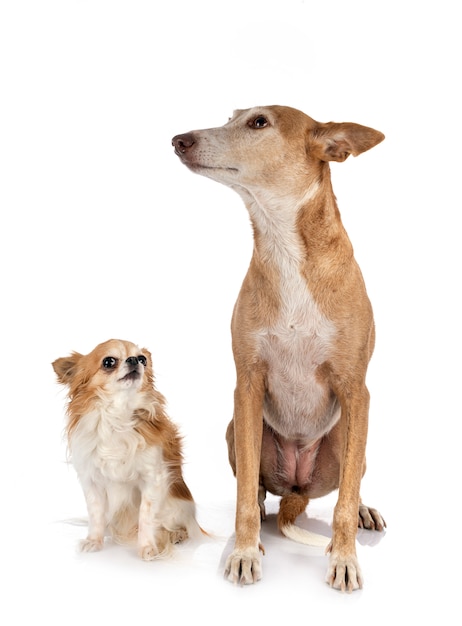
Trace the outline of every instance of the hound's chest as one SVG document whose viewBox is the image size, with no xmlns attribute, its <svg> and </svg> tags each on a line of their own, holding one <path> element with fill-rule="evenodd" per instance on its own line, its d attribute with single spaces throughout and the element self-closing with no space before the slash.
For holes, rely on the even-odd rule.
<svg viewBox="0 0 462 626">
<path fill-rule="evenodd" d="M 291 320 L 272 327 L 261 333 L 258 342 L 260 357 L 265 363 L 268 379 L 283 392 L 285 387 L 292 394 L 309 386 L 316 386 L 316 373 L 319 366 L 329 359 L 333 351 L 335 329 L 329 323 L 301 324 Z"/>
<path fill-rule="evenodd" d="M 333 356 L 337 332 L 334 324 L 323 315 L 306 290 L 303 298 L 293 299 L 287 298 L 275 322 L 257 333 L 258 337 L 256 342 L 260 360 L 265 364 L 266 379 L 265 416 L 268 423 L 278 432 L 287 437 L 298 436 L 306 436 L 314 439 L 331 427 L 336 407 L 331 391 L 326 383 L 319 374 L 319 367 Z"/>
<path fill-rule="evenodd" d="M 258 338 L 257 342 L 260 355 L 265 361 L 271 370 L 282 370 L 288 378 L 294 381 L 305 376 L 331 357 L 334 347 L 337 331 L 334 323 L 324 315 L 312 297 L 304 281 L 297 280 L 281 291 L 279 311 L 271 323 L 260 329 L 257 334 Z"/>
</svg>

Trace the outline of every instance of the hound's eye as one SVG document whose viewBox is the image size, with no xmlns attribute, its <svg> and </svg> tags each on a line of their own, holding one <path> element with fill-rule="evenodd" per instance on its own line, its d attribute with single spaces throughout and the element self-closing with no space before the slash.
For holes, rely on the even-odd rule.
<svg viewBox="0 0 462 626">
<path fill-rule="evenodd" d="M 145 368 L 147 364 L 147 360 L 145 356 L 143 355 L 139 355 L 138 358 L 138 362 L 142 364 Z"/>
<path fill-rule="evenodd" d="M 119 360 L 113 357 L 105 357 L 102 362 L 102 364 L 103 368 L 108 369 L 112 369 L 116 367 Z"/>
<path fill-rule="evenodd" d="M 250 126 L 257 129 L 264 128 L 268 126 L 268 122 L 266 118 L 264 116 L 260 115 L 259 114 L 250 124 Z"/>
</svg>

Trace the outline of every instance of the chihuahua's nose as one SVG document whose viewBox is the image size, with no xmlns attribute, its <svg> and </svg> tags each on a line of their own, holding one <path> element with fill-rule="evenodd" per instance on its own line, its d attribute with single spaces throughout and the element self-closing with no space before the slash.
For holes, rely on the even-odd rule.
<svg viewBox="0 0 462 626">
<path fill-rule="evenodd" d="M 136 357 L 129 357 L 126 359 L 126 363 L 130 365 L 137 365 L 138 363 L 138 358 Z"/>
<path fill-rule="evenodd" d="M 187 134 L 177 135 L 172 139 L 172 144 L 175 148 L 176 154 L 180 155 L 186 152 L 194 145 L 195 141 L 194 137 L 192 133 L 185 133 Z"/>
</svg>

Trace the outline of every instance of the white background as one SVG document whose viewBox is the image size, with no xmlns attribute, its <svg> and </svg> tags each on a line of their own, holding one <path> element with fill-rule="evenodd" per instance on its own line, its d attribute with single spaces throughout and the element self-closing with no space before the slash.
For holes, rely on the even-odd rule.
<svg viewBox="0 0 462 626">
<path fill-rule="evenodd" d="M 456 1 L 395 2 L 280 0 L 218 2 L 177 0 L 170 2 L 82 0 L 4 1 L 0 3 L 1 400 L 1 566 L 3 582 L 0 618 L 3 624 L 76 624 L 181 622 L 194 619 L 202 623 L 343 623 L 455 623 L 459 617 L 460 556 L 460 225 L 461 108 L 460 87 L 460 23 Z M 374 307 L 378 339 L 367 382 L 372 395 L 367 473 L 362 485 L 363 500 L 383 512 L 389 526 L 384 536 L 358 535 L 358 552 L 365 580 L 364 590 L 348 595 L 333 591 L 324 582 L 327 559 L 276 534 L 273 514 L 264 527 L 263 581 L 241 590 L 222 579 L 223 560 L 232 547 L 235 482 L 228 464 L 224 433 L 232 412 L 234 374 L 229 327 L 233 304 L 251 257 L 251 231 L 245 207 L 233 191 L 190 173 L 176 158 L 170 143 L 173 134 L 224 124 L 234 109 L 263 104 L 285 104 L 301 109 L 319 121 L 352 121 L 384 131 L 387 140 L 369 152 L 332 167 L 333 187 Z M 159 389 L 168 398 L 169 412 L 184 436 L 185 476 L 197 502 L 199 522 L 215 536 L 200 546 L 182 546 L 173 562 L 141 563 L 130 549 L 109 546 L 99 554 L 78 555 L 74 548 L 86 529 L 66 522 L 87 513 L 63 440 L 65 394 L 56 383 L 50 362 L 74 350 L 86 352 L 111 336 L 131 340 L 152 350 Z M 306 513 L 328 534 L 335 496 L 310 503 Z"/>
</svg>

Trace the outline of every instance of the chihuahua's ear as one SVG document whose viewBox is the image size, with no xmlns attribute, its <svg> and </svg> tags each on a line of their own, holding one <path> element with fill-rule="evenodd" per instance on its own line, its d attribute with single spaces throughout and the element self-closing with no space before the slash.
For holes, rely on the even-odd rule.
<svg viewBox="0 0 462 626">
<path fill-rule="evenodd" d="M 310 131 L 309 145 L 310 151 L 316 155 L 321 161 L 336 161 L 341 162 L 345 161 L 350 154 L 357 156 L 375 146 L 386 138 L 384 134 L 374 129 L 353 123 L 340 123 L 328 122 L 330 123 L 320 124 L 314 129 Z"/>
<path fill-rule="evenodd" d="M 68 385 L 72 380 L 75 375 L 76 370 L 78 362 L 82 355 L 76 352 L 75 352 L 70 355 L 71 356 L 59 358 L 52 363 L 52 366 L 57 376 L 58 380 L 61 384 Z"/>
</svg>

